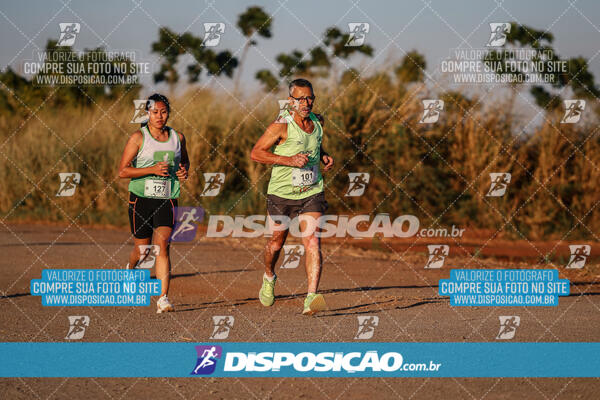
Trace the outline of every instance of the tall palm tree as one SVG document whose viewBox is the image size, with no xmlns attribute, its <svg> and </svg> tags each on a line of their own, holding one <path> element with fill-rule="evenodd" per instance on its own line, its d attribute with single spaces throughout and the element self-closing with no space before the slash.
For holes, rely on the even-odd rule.
<svg viewBox="0 0 600 400">
<path fill-rule="evenodd" d="M 152 53 L 159 54 L 161 58 L 160 70 L 154 74 L 154 83 L 164 82 L 168 84 L 169 88 L 169 94 L 173 96 L 176 84 L 179 80 L 179 75 L 176 66 L 179 56 L 186 53 L 186 44 L 184 39 L 166 27 L 161 27 L 159 30 L 159 39 L 151 44 L 151 49 Z"/>
<path fill-rule="evenodd" d="M 272 36 L 271 29 L 272 20 L 271 16 L 264 12 L 261 7 L 253 6 L 255 7 L 250 7 L 243 13 L 239 15 L 237 25 L 243 34 L 247 39 L 242 52 L 234 85 L 234 89 L 236 93 L 238 92 L 240 79 L 242 74 L 242 67 L 245 61 L 249 48 L 257 44 L 256 40 L 252 39 L 255 33 L 265 38 L 269 38 Z"/>
</svg>

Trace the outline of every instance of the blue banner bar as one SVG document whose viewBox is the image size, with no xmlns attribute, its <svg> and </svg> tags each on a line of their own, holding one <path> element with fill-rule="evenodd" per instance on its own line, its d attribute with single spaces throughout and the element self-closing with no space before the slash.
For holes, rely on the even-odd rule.
<svg viewBox="0 0 600 400">
<path fill-rule="evenodd" d="M 3 361 L 0 365 L 0 377 L 241 377 L 600 377 L 600 343 L 378 343 L 374 342 L 292 343 L 235 343 L 221 342 L 197 344 L 182 343 L 0 343 L 0 351 Z"/>
</svg>

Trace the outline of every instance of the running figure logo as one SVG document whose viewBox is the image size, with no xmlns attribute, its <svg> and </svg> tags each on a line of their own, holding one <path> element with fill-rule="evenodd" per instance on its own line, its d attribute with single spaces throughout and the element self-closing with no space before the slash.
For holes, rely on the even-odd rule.
<svg viewBox="0 0 600 400">
<path fill-rule="evenodd" d="M 292 111 L 291 105 L 289 101 L 290 100 L 284 99 L 286 100 L 278 100 L 279 106 L 279 113 L 277 119 L 273 122 L 278 123 L 291 123 L 292 117 L 289 113 L 293 112 Z"/>
<path fill-rule="evenodd" d="M 490 178 L 491 182 L 489 190 L 486 196 L 489 197 L 502 197 L 505 193 L 508 186 L 511 180 L 511 173 L 490 173 Z"/>
<path fill-rule="evenodd" d="M 149 269 L 153 268 L 155 264 L 156 258 L 160 253 L 160 245 L 139 245 L 140 254 L 140 258 L 138 262 L 134 268 Z"/>
<path fill-rule="evenodd" d="M 78 340 L 83 338 L 85 333 L 86 328 L 89 327 L 90 320 L 89 316 L 68 316 L 69 322 L 69 329 L 67 334 L 65 338 L 67 340 Z"/>
<path fill-rule="evenodd" d="M 222 356 L 222 347 L 217 345 L 209 346 L 204 345 L 202 346 L 195 346 L 198 356 L 197 363 L 191 375 L 208 375 L 213 373 L 216 367 L 218 358 L 219 360 Z"/>
<path fill-rule="evenodd" d="M 424 124 L 435 123 L 437 122 L 445 104 L 443 100 L 435 99 L 427 99 L 422 101 L 424 109 L 422 118 L 419 121 L 420 124 Z"/>
<path fill-rule="evenodd" d="M 71 47 L 74 43 L 77 35 L 80 31 L 80 23 L 59 23 L 60 35 L 59 40 L 58 38 L 57 46 Z"/>
<path fill-rule="evenodd" d="M 353 339 L 358 339 L 362 340 L 366 339 L 370 339 L 373 337 L 375 329 L 378 326 L 379 318 L 378 316 L 357 316 L 358 322 L 358 329 L 357 333 Z"/>
<path fill-rule="evenodd" d="M 442 267 L 445 261 L 445 257 L 449 255 L 449 245 L 428 245 L 429 257 L 424 269 L 437 269 Z"/>
<path fill-rule="evenodd" d="M 507 35 L 511 32 L 511 23 L 490 23 L 491 35 L 486 47 L 503 47 L 507 39 Z"/>
<path fill-rule="evenodd" d="M 591 245 L 569 245 L 571 256 L 566 268 L 573 269 L 579 269 L 583 268 L 586 262 L 587 258 L 590 254 L 591 250 Z"/>
<path fill-rule="evenodd" d="M 510 340 L 515 336 L 516 330 L 520 325 L 520 316 L 499 316 L 500 322 L 500 327 L 499 332 L 496 339 L 503 340 Z"/>
<path fill-rule="evenodd" d="M 62 197 L 66 197 L 73 196 L 75 192 L 77 185 L 81 182 L 81 177 L 80 173 L 72 172 L 68 172 L 66 173 L 59 173 L 60 184 L 58 192 L 57 191 L 56 196 Z"/>
<path fill-rule="evenodd" d="M 199 222 L 203 221 L 204 211 L 203 207 L 175 207 L 175 219 L 176 221 L 170 239 L 173 242 L 190 242 L 195 238 Z"/>
<path fill-rule="evenodd" d="M 297 268 L 300 262 L 301 258 L 304 254 L 305 250 L 304 246 L 300 244 L 300 245 L 283 245 L 284 255 L 284 259 L 282 263 L 280 268 L 285 269 L 292 269 Z"/>
<path fill-rule="evenodd" d="M 349 187 L 344 197 L 359 197 L 363 195 L 368 184 L 370 179 L 370 173 L 360 173 L 352 172 L 348 173 L 349 183 Z"/>
<path fill-rule="evenodd" d="M 224 183 L 225 173 L 218 172 L 216 173 L 203 173 L 205 181 L 205 185 L 203 190 L 200 196 L 205 197 L 213 197 L 218 195 Z"/>
<path fill-rule="evenodd" d="M 220 41 L 222 33 L 224 34 L 225 27 L 225 23 L 204 23 L 205 34 L 202 44 L 206 47 L 214 47 L 218 45 Z"/>
<path fill-rule="evenodd" d="M 346 47 L 358 47 L 363 45 L 366 38 L 366 34 L 370 31 L 370 27 L 369 23 L 348 23 L 349 29 L 349 36 L 347 41 L 345 44 Z"/>
<path fill-rule="evenodd" d="M 564 100 L 565 113 L 560 123 L 571 124 L 577 123 L 580 119 L 586 105 L 586 100 Z"/>
<path fill-rule="evenodd" d="M 210 339 L 222 340 L 226 339 L 229 335 L 230 331 L 233 327 L 235 320 L 233 316 L 212 316 L 214 327 L 212 335 L 211 334 Z"/>
<path fill-rule="evenodd" d="M 149 100 L 149 109 L 153 108 L 154 104 L 154 100 L 138 99 L 133 100 L 134 104 L 134 114 L 130 122 L 134 124 L 141 124 L 147 122 L 149 118 L 148 113 L 146 109 L 146 105 Z"/>
</svg>

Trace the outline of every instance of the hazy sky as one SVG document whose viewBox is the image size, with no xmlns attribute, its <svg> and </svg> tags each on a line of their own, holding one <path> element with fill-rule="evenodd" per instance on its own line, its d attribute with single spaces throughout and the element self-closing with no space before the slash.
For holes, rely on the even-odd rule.
<svg viewBox="0 0 600 400">
<path fill-rule="evenodd" d="M 203 36 L 203 22 L 225 22 L 226 30 L 218 49 L 229 49 L 239 57 L 245 39 L 235 27 L 238 15 L 251 5 L 258 5 L 273 16 L 273 37 L 269 39 L 258 38 L 258 46 L 250 50 L 243 75 L 245 89 L 258 87 L 253 75 L 258 69 L 269 68 L 276 73 L 274 58 L 278 53 L 298 49 L 304 51 L 316 45 L 327 27 L 335 25 L 347 31 L 349 22 L 368 22 L 371 28 L 366 41 L 375 49 L 374 57 L 353 56 L 347 63 L 360 68 L 378 66 L 387 61 L 399 60 L 405 51 L 416 49 L 426 55 L 428 72 L 432 72 L 454 47 L 483 47 L 489 38 L 489 22 L 515 21 L 540 29 L 547 29 L 555 35 L 554 47 L 561 56 L 584 56 L 589 59 L 597 55 L 590 63 L 591 69 L 600 80 L 600 39 L 600 3 L 593 0 L 577 0 L 572 7 L 567 0 L 541 1 L 433 1 L 429 3 L 420 0 L 402 1 L 349 0 L 259 1 L 154 1 L 77 1 L 59 0 L 37 1 L 22 0 L 14 2 L 4 1 L 0 8 L 0 32 L 2 36 L 0 62 L 3 69 L 9 65 L 16 69 L 24 60 L 31 59 L 36 45 L 43 48 L 49 38 L 58 39 L 60 22 L 80 22 L 81 31 L 74 46 L 76 50 L 101 46 L 111 50 L 139 50 L 144 61 L 156 62 L 157 56 L 150 53 L 150 43 L 156 39 L 159 26 L 165 26 L 178 33 L 186 31 Z M 150 77 L 144 77 L 145 92 L 165 89 L 154 85 Z M 229 79 L 221 78 L 221 84 L 228 88 L 232 87 Z M 208 78 L 203 77 L 200 84 L 208 84 Z M 220 88 L 219 84 L 212 82 L 211 87 Z"/>
</svg>

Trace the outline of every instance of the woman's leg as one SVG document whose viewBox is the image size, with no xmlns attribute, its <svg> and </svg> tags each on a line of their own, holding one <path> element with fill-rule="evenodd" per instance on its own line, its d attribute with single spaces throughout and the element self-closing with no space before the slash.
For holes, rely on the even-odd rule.
<svg viewBox="0 0 600 400">
<path fill-rule="evenodd" d="M 151 238 L 144 238 L 142 239 L 134 238 L 134 246 L 129 256 L 129 268 L 133 269 L 136 265 L 140 258 L 140 250 L 139 246 L 142 245 L 149 245 L 151 241 Z"/>
<path fill-rule="evenodd" d="M 161 280 L 162 285 L 161 290 L 161 297 L 168 294 L 170 275 L 169 239 L 173 228 L 166 226 L 160 226 L 154 229 L 153 244 L 158 245 L 160 248 L 158 257 L 156 259 L 156 277 Z"/>
<path fill-rule="evenodd" d="M 148 199 L 139 197 L 132 193 L 129 193 L 129 202 L 128 213 L 131 233 L 134 235 L 134 246 L 129 255 L 129 268 L 131 269 L 135 268 L 140 258 L 140 245 L 149 245 L 152 237 L 152 219 L 150 212 L 152 211 L 149 206 Z"/>
</svg>

